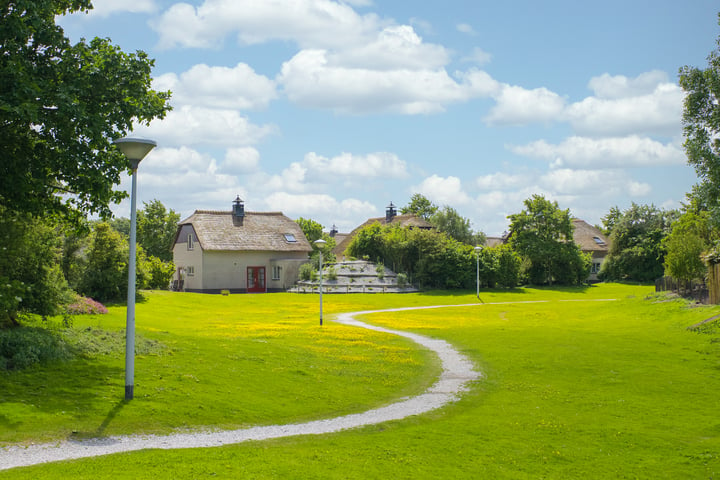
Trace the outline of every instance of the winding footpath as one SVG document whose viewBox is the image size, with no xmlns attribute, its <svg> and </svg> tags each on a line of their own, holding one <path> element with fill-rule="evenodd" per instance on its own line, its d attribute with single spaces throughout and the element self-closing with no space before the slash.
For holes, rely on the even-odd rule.
<svg viewBox="0 0 720 480">
<path fill-rule="evenodd" d="M 303 435 L 325 434 L 400 419 L 434 410 L 456 400 L 459 394 L 467 389 L 469 383 L 481 377 L 481 373 L 475 370 L 471 361 L 456 350 L 447 342 L 416 334 L 369 325 L 353 318 L 357 315 L 385 312 L 478 305 L 466 304 L 364 311 L 341 314 L 333 321 L 344 324 L 392 334 L 405 337 L 435 352 L 441 361 L 442 371 L 439 380 L 424 393 L 386 406 L 361 413 L 297 424 L 264 426 L 245 429 L 214 432 L 185 433 L 166 435 L 141 435 L 108 437 L 78 441 L 71 440 L 39 445 L 5 447 L 0 449 L 0 470 L 43 463 L 84 458 L 145 449 L 169 449 L 213 447 L 251 441 Z"/>
</svg>

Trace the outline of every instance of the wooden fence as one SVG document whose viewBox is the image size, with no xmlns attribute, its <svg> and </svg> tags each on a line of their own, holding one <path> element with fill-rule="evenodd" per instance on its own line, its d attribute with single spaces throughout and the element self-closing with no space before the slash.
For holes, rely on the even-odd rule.
<svg viewBox="0 0 720 480">
<path fill-rule="evenodd" d="M 683 297 L 695 299 L 697 301 L 706 304 L 720 304 L 720 263 L 708 266 L 707 276 L 705 280 L 695 280 L 689 281 L 681 280 L 668 276 L 659 278 L 655 283 L 656 292 L 665 291 L 672 291 Z"/>
</svg>

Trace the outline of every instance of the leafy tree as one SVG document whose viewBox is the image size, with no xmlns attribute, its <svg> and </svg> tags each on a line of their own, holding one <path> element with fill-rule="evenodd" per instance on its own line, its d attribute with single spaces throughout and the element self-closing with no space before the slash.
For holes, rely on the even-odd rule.
<svg viewBox="0 0 720 480">
<path fill-rule="evenodd" d="M 164 262 L 172 262 L 172 245 L 180 217 L 172 208 L 168 211 L 164 205 L 158 200 L 154 200 L 149 203 L 145 202 L 143 210 L 137 212 L 137 241 L 145 250 L 148 255 L 155 257 Z"/>
<path fill-rule="evenodd" d="M 412 195 L 410 203 L 406 206 L 401 208 L 400 210 L 402 214 L 413 214 L 428 221 L 438 210 L 438 207 L 431 202 L 431 201 L 421 194 L 416 193 Z"/>
<path fill-rule="evenodd" d="M 313 250 L 309 255 L 315 268 L 319 268 L 319 252 L 321 250 L 315 242 L 321 238 L 326 242 L 322 249 L 323 263 L 330 263 L 335 262 L 336 256 L 332 251 L 336 245 L 336 240 L 328 234 L 323 232 L 323 228 L 321 224 L 313 220 L 300 217 L 295 220 L 303 231 L 306 238 L 310 244 Z"/>
<path fill-rule="evenodd" d="M 590 260 L 573 241 L 573 225 L 569 210 L 561 210 L 556 202 L 552 202 L 539 195 L 534 195 L 524 201 L 525 209 L 520 213 L 509 216 L 511 234 L 510 241 L 512 246 L 525 261 L 524 269 L 531 283 L 538 284 L 552 283 L 577 284 L 585 280 L 589 274 Z"/>
<path fill-rule="evenodd" d="M 684 207 L 684 213 L 673 223 L 671 233 L 664 239 L 664 246 L 667 252 L 665 258 L 665 274 L 675 278 L 687 281 L 704 278 L 707 272 L 707 268 L 702 256 L 709 251 L 713 244 L 713 240 L 716 236 L 714 230 L 711 225 L 710 212 L 696 208 L 697 204 L 695 203 Z"/>
<path fill-rule="evenodd" d="M 601 230 L 603 234 L 609 237 L 611 235 L 614 228 L 617 223 L 622 216 L 622 212 L 617 206 L 613 206 L 610 210 L 606 215 L 602 217 L 602 225 Z"/>
<path fill-rule="evenodd" d="M 95 225 L 90 240 L 87 256 L 87 263 L 79 287 L 79 293 L 101 302 L 124 300 L 127 294 L 129 248 L 127 240 L 106 222 L 100 222 Z M 138 274 L 142 275 L 141 263 L 138 262 Z"/>
<path fill-rule="evenodd" d="M 120 201 L 127 194 L 113 190 L 122 172 L 128 169 L 128 160 L 112 145 L 112 140 L 124 136 L 131 130 L 133 121 L 148 123 L 155 118 L 162 118 L 169 109 L 169 92 L 157 92 L 151 89 L 151 69 L 153 62 L 143 51 L 126 54 L 108 40 L 97 38 L 72 44 L 55 21 L 57 15 L 91 9 L 90 0 L 17 0 L 0 6 L 0 159 L 0 207 L 39 216 L 58 214 L 79 222 L 89 213 L 111 216 L 109 205 Z"/>
<path fill-rule="evenodd" d="M 678 215 L 676 211 L 664 211 L 657 208 L 653 205 L 647 206 L 633 203 L 631 207 L 623 212 L 613 229 L 611 236 L 611 247 L 607 258 L 603 265 L 600 276 L 603 280 L 630 280 L 644 282 L 650 282 L 663 275 L 664 270 L 665 248 L 663 240 L 669 234 L 671 225 Z"/>
<path fill-rule="evenodd" d="M 485 240 L 485 235 L 481 232 L 476 233 L 472 230 L 470 220 L 463 217 L 452 207 L 446 206 L 437 211 L 429 218 L 429 222 L 440 231 L 445 233 L 456 240 L 469 245 L 483 244 Z"/>
<path fill-rule="evenodd" d="M 323 235 L 323 228 L 321 224 L 313 220 L 300 217 L 294 221 L 301 227 L 301 228 L 306 238 L 311 245 L 313 245 L 315 241 L 321 239 Z"/>
<path fill-rule="evenodd" d="M 21 215 L 0 207 L 0 237 L 2 241 L 2 255 L 0 255 L 0 324 L 18 323 L 17 319 L 20 314 L 29 313 L 46 316 L 59 313 L 59 307 L 71 300 L 71 293 L 60 268 L 61 242 L 60 226 L 51 220 L 43 220 Z"/>
</svg>

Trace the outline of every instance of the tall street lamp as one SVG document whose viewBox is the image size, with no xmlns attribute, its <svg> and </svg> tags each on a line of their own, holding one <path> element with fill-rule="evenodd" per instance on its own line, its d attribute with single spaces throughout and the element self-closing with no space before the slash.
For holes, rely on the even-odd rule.
<svg viewBox="0 0 720 480">
<path fill-rule="evenodd" d="M 131 215 L 129 249 L 127 313 L 126 324 L 126 351 L 125 400 L 131 400 L 134 396 L 134 362 L 135 340 L 135 298 L 136 276 L 136 215 L 137 169 L 142 159 L 158 144 L 154 140 L 123 137 L 113 142 L 123 154 L 127 157 L 130 162 L 132 173 L 131 202 Z"/>
<path fill-rule="evenodd" d="M 479 255 L 483 248 L 484 247 L 478 245 L 478 246 L 474 247 L 474 250 L 476 254 L 476 295 L 478 299 L 479 300 L 480 300 L 479 293 Z"/>
<path fill-rule="evenodd" d="M 319 239 L 314 242 L 317 246 L 319 251 L 319 311 L 320 317 L 319 315 L 320 326 L 324 325 L 323 324 L 323 301 L 322 297 L 323 293 L 323 263 L 322 250 L 327 243 L 324 239 Z"/>
</svg>

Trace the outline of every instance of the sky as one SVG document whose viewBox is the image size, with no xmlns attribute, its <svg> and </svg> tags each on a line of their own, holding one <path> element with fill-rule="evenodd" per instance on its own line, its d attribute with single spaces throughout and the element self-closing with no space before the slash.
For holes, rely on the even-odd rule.
<svg viewBox="0 0 720 480">
<path fill-rule="evenodd" d="M 172 91 L 172 111 L 163 119 L 135 127 L 132 136 L 157 140 L 158 146 L 142 162 L 138 171 L 138 206 L 156 199 L 185 218 L 197 209 L 229 211 L 238 194 L 249 211 L 281 211 L 293 219 L 304 217 L 346 233 L 371 217 L 384 216 L 386 205 L 406 206 L 418 192 L 440 207 L 450 206 L 488 236 L 499 236 L 509 227 L 507 216 L 524 210 L 523 201 L 538 193 L 591 224 L 599 224 L 611 207 L 628 208 L 634 203 L 677 209 L 697 179 L 682 150 L 682 90 L 678 84 L 678 70 L 685 65 L 704 68 L 718 37 L 718 4 L 709 0 L 608 0 L 601 2 L 514 0 L 501 1 L 313 0 L 94 0 L 94 11 L 57 18 L 71 40 L 108 37 L 126 52 L 144 51 L 154 60 L 153 89 Z M 117 216 L 130 217 L 128 200 L 112 209 Z M 118 188 L 129 190 L 129 175 Z"/>
</svg>

